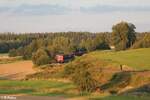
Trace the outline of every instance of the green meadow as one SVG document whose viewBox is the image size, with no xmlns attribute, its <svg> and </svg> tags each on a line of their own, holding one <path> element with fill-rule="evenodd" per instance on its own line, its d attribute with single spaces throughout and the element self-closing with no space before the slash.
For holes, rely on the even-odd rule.
<svg viewBox="0 0 150 100">
<path fill-rule="evenodd" d="M 114 52 L 116 51 L 99 51 L 93 52 L 87 55 L 90 57 L 91 56 L 98 59 L 98 60 L 102 60 L 107 61 L 111 63 L 122 64 L 122 65 L 126 65 L 133 68 L 141 70 L 149 70 L 150 68 L 150 48 L 146 48 L 142 49 L 136 49 L 124 51 Z"/>
<path fill-rule="evenodd" d="M 136 96 L 111 96 L 95 94 L 85 93 L 81 93 L 77 92 L 76 87 L 73 83 L 67 83 L 49 80 L 42 80 L 20 81 L 16 81 L 4 80 L 0 80 L 0 94 L 23 94 L 27 95 L 42 96 L 61 96 L 67 98 L 84 98 L 83 100 L 87 99 L 92 100 L 149 100 L 150 96 L 141 96 L 140 98 Z"/>
<path fill-rule="evenodd" d="M 0 80 L 0 94 L 23 94 L 39 96 L 61 96 L 65 97 L 76 96 L 79 94 L 74 94 L 75 86 L 71 83 L 67 83 L 55 81 L 42 80 L 38 80 L 34 81 L 36 80 L 26 81 L 16 81 L 4 80 Z M 71 90 L 73 91 L 68 91 Z"/>
</svg>

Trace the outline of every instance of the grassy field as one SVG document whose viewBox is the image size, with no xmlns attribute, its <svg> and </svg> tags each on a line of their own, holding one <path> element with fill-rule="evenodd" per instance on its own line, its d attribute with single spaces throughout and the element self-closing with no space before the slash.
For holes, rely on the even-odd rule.
<svg viewBox="0 0 150 100">
<path fill-rule="evenodd" d="M 93 100 L 149 100 L 150 96 L 146 96 L 142 97 L 142 95 L 140 98 L 135 96 L 110 96 L 99 94 L 94 94 L 84 93 L 82 94 L 77 91 L 76 87 L 73 83 L 69 83 L 54 81 L 43 80 L 21 81 L 14 81 L 4 80 L 0 80 L 0 94 L 10 94 L 8 95 L 15 94 L 22 94 L 38 96 L 61 96 L 65 98 L 84 98 L 81 100 L 88 100 L 86 99 Z"/>
<path fill-rule="evenodd" d="M 8 56 L 8 53 L 2 53 L 1 52 L 0 57 L 7 56 Z"/>
<path fill-rule="evenodd" d="M 0 54 L 0 64 L 4 64 L 11 63 L 22 60 L 22 57 L 17 56 L 19 57 L 9 57 L 7 53 L 3 54 Z"/>
<path fill-rule="evenodd" d="M 0 94 L 25 94 L 39 96 L 64 96 L 68 97 L 72 96 L 76 96 L 79 94 L 75 94 L 75 86 L 71 83 L 67 83 L 54 81 L 42 80 L 32 81 L 34 80 L 30 81 L 14 81 L 4 80 L 0 80 Z M 72 91 L 69 91 L 70 90 Z"/>
<path fill-rule="evenodd" d="M 91 57 L 91 56 L 100 60 L 108 61 L 113 63 L 125 65 L 129 66 L 133 68 L 141 70 L 146 69 L 150 69 L 150 48 L 143 48 L 145 49 L 140 49 L 130 50 L 117 52 L 113 51 L 99 51 L 93 52 L 87 55 L 87 56 Z"/>
</svg>

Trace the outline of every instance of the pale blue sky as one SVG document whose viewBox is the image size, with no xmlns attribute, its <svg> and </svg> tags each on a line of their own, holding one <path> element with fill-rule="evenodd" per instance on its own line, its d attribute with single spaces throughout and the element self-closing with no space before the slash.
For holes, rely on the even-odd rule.
<svg viewBox="0 0 150 100">
<path fill-rule="evenodd" d="M 49 32 L 70 31 L 83 31 L 98 32 L 111 31 L 111 29 L 112 25 L 117 23 L 121 21 L 127 21 L 132 23 L 136 25 L 137 28 L 136 31 L 150 31 L 150 0 L 0 0 L 0 32 Z"/>
</svg>

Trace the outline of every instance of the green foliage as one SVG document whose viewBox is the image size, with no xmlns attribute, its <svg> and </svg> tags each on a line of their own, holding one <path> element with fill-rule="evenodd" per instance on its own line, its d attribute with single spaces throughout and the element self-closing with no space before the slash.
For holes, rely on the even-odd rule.
<svg viewBox="0 0 150 100">
<path fill-rule="evenodd" d="M 87 40 L 82 40 L 80 44 L 81 49 L 82 48 L 84 48 L 89 52 L 95 50 L 96 48 L 92 39 L 85 39 Z"/>
<path fill-rule="evenodd" d="M 109 47 L 108 40 L 107 42 L 105 38 L 107 37 L 107 36 L 103 34 L 99 35 L 96 35 L 95 38 L 92 38 L 92 37 L 85 39 L 87 40 L 82 40 L 80 44 L 80 48 L 85 48 L 88 52 L 96 50 L 98 50 L 111 49 Z"/>
<path fill-rule="evenodd" d="M 93 78 L 89 72 L 85 69 L 82 67 L 80 69 L 76 69 L 76 70 L 72 78 L 73 82 L 76 84 L 80 91 L 91 92 L 95 91 L 97 87 L 97 83 L 95 79 L 93 79 Z"/>
<path fill-rule="evenodd" d="M 144 37 L 137 41 L 137 42 L 131 47 L 135 49 L 140 48 L 149 48 L 150 46 L 150 34 L 144 34 L 143 32 L 144 36 Z"/>
<path fill-rule="evenodd" d="M 31 59 L 33 53 L 37 51 L 40 48 L 45 48 L 49 51 L 48 54 L 52 57 L 54 58 L 55 55 L 59 53 L 68 54 L 81 49 L 85 49 L 89 51 L 92 51 L 98 49 L 107 49 L 108 47 L 108 39 L 110 35 L 109 32 L 106 36 L 106 33 L 96 33 L 96 34 L 85 32 L 69 32 L 65 33 L 59 32 L 61 33 L 43 33 L 33 34 L 35 33 L 27 34 L 1 34 L 0 37 L 0 54 L 2 51 L 2 53 L 10 51 L 10 56 L 23 56 L 24 59 Z M 14 49 L 11 51 L 9 50 Z"/>
<path fill-rule="evenodd" d="M 9 51 L 9 57 L 13 57 L 17 56 L 16 50 L 14 49 L 13 49 Z"/>
<path fill-rule="evenodd" d="M 24 57 L 22 58 L 26 60 L 31 59 L 32 55 L 32 52 L 30 48 L 28 47 L 26 47 L 23 52 L 22 56 Z"/>
<path fill-rule="evenodd" d="M 26 59 L 31 59 L 32 58 L 32 54 L 36 52 L 38 49 L 43 47 L 44 45 L 43 41 L 40 39 L 39 40 L 35 40 L 33 41 L 28 45 L 21 49 L 19 49 L 21 48 L 17 49 L 17 51 L 22 57 L 23 55 L 23 59 L 28 60 Z"/>
<path fill-rule="evenodd" d="M 11 40 L 7 41 L 1 41 L 0 39 L 0 53 L 8 53 L 9 51 L 9 50 L 18 48 L 22 45 L 20 44 L 24 44 L 20 41 L 9 41 Z"/>
<path fill-rule="evenodd" d="M 79 60 L 78 64 L 77 64 L 72 65 L 74 64 L 70 64 L 66 66 L 65 65 L 64 72 L 65 76 L 69 76 L 77 86 L 80 91 L 90 92 L 95 91 L 98 85 L 98 83 L 91 74 L 91 71 L 88 69 L 93 65 L 88 64 L 90 63 L 84 62 L 80 62 Z"/>
<path fill-rule="evenodd" d="M 69 38 L 60 36 L 61 37 L 57 37 L 52 40 L 51 43 L 48 44 L 48 51 L 49 51 L 51 56 L 53 56 L 58 53 L 62 53 L 67 54 L 72 53 L 75 49 L 75 44 L 72 43 L 74 42 L 70 39 Z"/>
<path fill-rule="evenodd" d="M 38 48 L 44 47 L 48 49 L 51 56 L 53 56 L 57 53 L 69 53 L 77 49 L 85 49 L 90 52 L 91 51 L 105 49 L 109 49 L 109 44 L 113 45 L 112 40 L 116 40 L 113 42 L 118 44 L 115 46 L 119 49 L 125 49 L 132 46 L 136 39 L 136 37 L 140 38 L 140 37 L 144 36 L 140 34 L 135 34 L 134 30 L 135 28 L 136 27 L 132 24 L 131 24 L 124 22 L 120 23 L 120 24 L 113 27 L 113 34 L 112 36 L 115 36 L 115 38 L 111 39 L 111 35 L 109 32 L 94 33 L 84 32 L 69 32 L 49 33 L 31 33 L 25 34 L 3 33 L 0 34 L 0 53 L 7 53 L 12 49 L 16 49 L 16 56 L 23 56 L 24 59 L 31 59 L 31 57 L 32 53 L 36 52 Z M 147 41 L 143 43 L 142 44 L 138 42 L 138 44 L 142 47 L 149 47 L 149 42 Z M 120 33 L 120 35 L 118 34 L 116 33 Z M 150 33 L 145 33 L 148 34 Z M 19 49 L 22 48 L 24 49 Z"/>
<path fill-rule="evenodd" d="M 34 64 L 39 66 L 40 65 L 48 64 L 50 62 L 50 58 L 45 50 L 42 49 L 38 49 L 40 50 L 37 50 L 37 52 L 33 54 L 32 59 L 32 60 Z"/>
<path fill-rule="evenodd" d="M 17 48 L 19 49 L 13 49 L 9 50 L 9 53 L 8 53 L 10 57 L 14 57 L 23 55 L 24 53 L 24 48 L 22 47 Z"/>
<path fill-rule="evenodd" d="M 122 23 L 118 23 L 118 24 L 113 26 L 112 31 L 113 29 L 112 35 L 113 41 L 113 45 L 114 45 L 116 50 L 125 50 L 133 45 L 136 39 L 136 35 L 135 30 L 134 32 L 135 26 L 133 24 L 125 22 L 120 22 Z"/>
<path fill-rule="evenodd" d="M 69 77 L 67 76 L 72 77 L 72 75 L 73 75 L 76 68 L 77 67 L 73 66 L 73 64 L 69 64 L 64 67 L 64 72 L 63 73 L 65 77 Z"/>
</svg>

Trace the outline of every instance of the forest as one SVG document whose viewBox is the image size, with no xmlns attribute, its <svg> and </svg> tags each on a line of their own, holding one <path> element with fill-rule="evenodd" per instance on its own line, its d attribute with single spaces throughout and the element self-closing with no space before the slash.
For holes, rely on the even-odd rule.
<svg viewBox="0 0 150 100">
<path fill-rule="evenodd" d="M 129 36 L 122 35 L 126 32 L 123 31 L 126 31 L 126 26 L 123 24 L 129 24 L 126 22 L 122 22 L 112 27 L 113 32 L 102 32 L 98 33 L 82 32 L 68 32 L 48 33 L 25 33 L 21 34 L 9 33 L 1 33 L 0 36 L 0 53 L 9 53 L 9 57 L 22 56 L 24 60 L 32 59 L 34 63 L 34 64 L 41 65 L 49 63 L 54 61 L 55 56 L 58 54 L 70 54 L 74 52 L 81 51 L 89 52 L 97 50 L 110 50 L 111 48 L 109 47 L 114 46 L 115 46 L 117 51 L 121 50 L 132 49 L 141 48 L 145 48 L 150 47 L 150 32 L 139 33 L 134 31 L 134 27 L 129 28 L 130 33 Z M 124 27 L 125 29 L 125 30 L 122 29 L 119 33 L 119 31 L 120 27 Z M 117 33 L 118 30 L 119 35 L 115 33 Z M 127 38 L 129 39 L 127 41 L 126 37 Z"/>
</svg>

